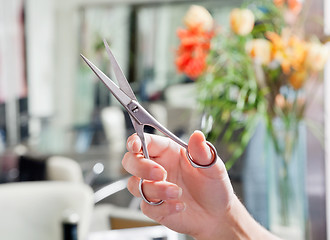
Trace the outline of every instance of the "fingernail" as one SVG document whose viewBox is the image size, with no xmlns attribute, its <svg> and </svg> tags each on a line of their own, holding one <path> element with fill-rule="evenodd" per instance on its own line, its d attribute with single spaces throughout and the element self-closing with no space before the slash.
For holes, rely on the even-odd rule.
<svg viewBox="0 0 330 240">
<path fill-rule="evenodd" d="M 167 188 L 166 193 L 168 197 L 168 198 L 172 199 L 176 199 L 180 198 L 180 197 L 182 194 L 182 189 L 174 186 L 171 186 Z"/>
<path fill-rule="evenodd" d="M 205 136 L 203 132 L 199 130 L 195 130 L 194 133 L 199 133 L 203 136 L 203 140 L 206 141 L 206 140 Z"/>
<path fill-rule="evenodd" d="M 176 203 L 175 208 L 176 212 L 181 212 L 185 210 L 186 206 L 184 203 Z"/>
<path fill-rule="evenodd" d="M 130 150 L 134 149 L 133 148 L 134 141 L 129 141 L 128 144 L 129 151 Z"/>
<path fill-rule="evenodd" d="M 151 179 L 149 180 L 164 180 L 164 175 L 165 175 L 163 170 L 162 169 L 157 167 L 158 168 L 153 168 L 150 173 L 150 177 Z"/>
</svg>

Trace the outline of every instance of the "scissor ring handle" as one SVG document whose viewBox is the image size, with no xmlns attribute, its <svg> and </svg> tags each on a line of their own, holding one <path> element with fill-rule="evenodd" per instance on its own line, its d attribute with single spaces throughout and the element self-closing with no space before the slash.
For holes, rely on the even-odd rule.
<svg viewBox="0 0 330 240">
<path fill-rule="evenodd" d="M 213 144 L 207 141 L 206 140 L 206 144 L 209 146 L 212 153 L 213 158 L 210 164 L 204 165 L 199 164 L 195 162 L 194 161 L 190 154 L 189 153 L 187 148 L 186 152 L 186 155 L 188 159 L 193 167 L 198 168 L 204 169 L 209 168 L 215 164 L 218 158 L 217 151 Z M 157 206 L 157 205 L 161 205 L 164 201 L 162 200 L 155 202 L 149 201 L 144 194 L 143 189 L 143 183 L 144 179 L 141 178 L 139 182 L 139 191 L 141 196 L 144 201 L 150 205 Z"/>
<path fill-rule="evenodd" d="M 139 191 L 141 196 L 144 201 L 150 205 L 156 206 L 161 204 L 165 201 L 161 200 L 157 202 L 154 202 L 150 201 L 145 197 L 142 186 L 143 184 L 143 180 L 141 177 L 139 184 Z"/>
<path fill-rule="evenodd" d="M 218 158 L 217 151 L 213 144 L 208 141 L 206 141 L 206 144 L 209 146 L 212 153 L 213 158 L 210 164 L 204 165 L 199 164 L 194 161 L 189 152 L 187 147 L 186 154 L 186 155 L 190 163 L 193 167 L 198 168 L 204 169 L 209 168 L 215 164 Z"/>
</svg>

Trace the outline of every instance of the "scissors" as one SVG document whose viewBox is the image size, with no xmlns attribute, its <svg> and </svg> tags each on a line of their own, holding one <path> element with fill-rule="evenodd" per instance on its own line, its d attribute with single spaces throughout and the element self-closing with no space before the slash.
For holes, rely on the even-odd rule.
<svg viewBox="0 0 330 240">
<path fill-rule="evenodd" d="M 104 39 L 104 44 L 108 55 L 110 60 L 111 65 L 115 74 L 119 87 L 90 61 L 84 56 L 80 54 L 83 59 L 87 64 L 93 71 L 97 76 L 106 86 L 114 96 L 123 106 L 129 114 L 131 120 L 134 128 L 136 132 L 142 143 L 142 151 L 145 158 L 150 159 L 148 154 L 147 147 L 144 135 L 144 126 L 147 125 L 152 127 L 158 130 L 171 139 L 186 149 L 186 155 L 191 165 L 196 168 L 200 168 L 204 169 L 212 166 L 216 163 L 217 159 L 217 152 L 214 146 L 210 142 L 206 142 L 210 148 L 213 155 L 212 163 L 205 165 L 201 165 L 195 162 L 189 153 L 187 144 L 163 126 L 149 113 L 140 105 L 123 72 L 114 56 L 111 51 L 108 43 Z M 142 186 L 143 180 L 141 177 L 139 184 L 139 189 L 142 199 L 146 202 L 151 205 L 159 205 L 163 203 L 163 200 L 158 201 L 156 202 L 150 201 L 145 197 Z"/>
</svg>

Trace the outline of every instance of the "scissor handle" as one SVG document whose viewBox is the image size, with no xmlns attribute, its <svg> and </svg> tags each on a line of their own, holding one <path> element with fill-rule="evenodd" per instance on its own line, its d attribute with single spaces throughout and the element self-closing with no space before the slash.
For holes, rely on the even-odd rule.
<svg viewBox="0 0 330 240">
<path fill-rule="evenodd" d="M 211 162 L 211 163 L 204 165 L 199 164 L 194 161 L 190 154 L 188 150 L 188 148 L 186 148 L 186 155 L 190 163 L 193 167 L 198 168 L 204 169 L 212 167 L 216 162 L 218 158 L 217 151 L 213 144 L 208 141 L 206 141 L 206 144 L 209 146 L 212 153 L 213 158 Z"/>
<path fill-rule="evenodd" d="M 217 160 L 218 157 L 216 148 L 210 142 L 206 141 L 206 144 L 209 146 L 212 153 L 213 158 L 210 164 L 204 165 L 199 164 L 195 162 L 189 153 L 188 148 L 187 146 L 186 150 L 186 155 L 190 163 L 193 167 L 198 168 L 204 169 L 209 168 L 215 164 Z M 144 201 L 150 205 L 156 206 L 160 205 L 165 201 L 161 200 L 155 202 L 148 200 L 144 194 L 142 185 L 144 180 L 144 179 L 141 178 L 139 182 L 139 191 L 141 196 Z M 145 156 L 145 157 L 149 159 L 149 155 L 145 145 L 144 136 L 142 139 L 143 148 L 143 152 Z"/>
<path fill-rule="evenodd" d="M 155 202 L 148 200 L 144 194 L 142 185 L 144 180 L 144 179 L 141 178 L 139 182 L 139 191 L 141 196 L 144 201 L 150 205 L 157 206 L 163 203 L 164 201 L 165 200 L 160 200 L 156 202 Z"/>
<path fill-rule="evenodd" d="M 188 148 L 186 148 L 186 155 L 190 163 L 193 167 L 198 168 L 204 169 L 209 168 L 215 164 L 218 158 L 217 151 L 215 147 L 210 142 L 206 141 L 206 144 L 209 146 L 212 153 L 213 158 L 210 164 L 204 165 L 199 164 L 195 162 L 189 153 Z M 144 201 L 150 205 L 156 206 L 161 205 L 164 201 L 165 200 L 160 200 L 156 202 L 155 202 L 148 200 L 144 194 L 142 185 L 144 180 L 144 179 L 141 178 L 139 182 L 139 191 L 141 196 Z M 147 149 L 146 151 L 146 146 L 144 140 L 143 143 L 143 150 L 145 157 L 149 158 L 149 155 Z"/>
<path fill-rule="evenodd" d="M 216 163 L 217 159 L 217 153 L 216 149 L 210 142 L 206 142 L 210 148 L 213 154 L 213 158 L 211 164 L 203 165 L 196 163 L 190 155 L 188 149 L 188 145 L 174 134 L 166 128 L 160 123 L 147 111 L 136 101 L 132 100 L 130 104 L 126 107 L 129 113 L 137 122 L 135 129 L 142 140 L 142 144 L 144 144 L 143 129 L 143 125 L 148 125 L 155 128 L 161 132 L 186 149 L 186 154 L 188 159 L 193 167 L 197 168 L 201 168 L 203 169 L 208 168 L 212 166 Z M 147 151 L 144 151 L 145 157 L 147 157 Z M 146 146 L 143 146 L 145 150 L 146 150 Z M 138 124 L 140 125 L 138 128 Z"/>
<path fill-rule="evenodd" d="M 136 101 L 132 101 L 128 106 L 127 110 L 130 114 L 135 120 L 133 120 L 133 125 L 142 143 L 142 148 L 145 158 L 149 159 L 149 156 L 144 135 L 144 125 L 148 125 L 155 128 L 186 149 L 186 154 L 188 159 L 190 163 L 193 167 L 198 168 L 204 169 L 209 168 L 215 164 L 218 158 L 216 149 L 210 142 L 206 141 L 207 145 L 209 146 L 212 153 L 213 158 L 210 164 L 204 165 L 199 164 L 195 162 L 189 153 L 188 149 L 188 145 L 184 142 L 162 125 L 155 119 Z M 140 178 L 139 187 L 139 191 L 141 196 L 144 201 L 150 205 L 156 206 L 161 204 L 165 201 L 162 200 L 155 202 L 148 200 L 144 194 L 142 185 L 144 180 Z"/>
</svg>

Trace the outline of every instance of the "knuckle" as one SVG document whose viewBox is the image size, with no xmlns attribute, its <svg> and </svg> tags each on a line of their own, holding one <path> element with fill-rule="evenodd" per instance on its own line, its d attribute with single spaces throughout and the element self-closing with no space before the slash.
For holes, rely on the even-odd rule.
<svg viewBox="0 0 330 240">
<path fill-rule="evenodd" d="M 148 211 L 150 207 L 148 204 L 143 201 L 142 200 L 140 204 L 140 208 L 142 212 L 142 213 L 151 218 L 152 218 L 149 213 L 151 212 L 149 211 Z"/>
<path fill-rule="evenodd" d="M 138 197 L 140 196 L 137 185 L 138 185 L 138 178 L 134 176 L 130 177 L 127 184 L 127 188 L 128 190 L 133 196 Z"/>
<path fill-rule="evenodd" d="M 127 188 L 133 195 L 134 190 L 133 192 L 134 186 L 134 180 L 132 176 L 131 179 L 130 177 L 127 184 Z"/>
<path fill-rule="evenodd" d="M 124 167 L 128 165 L 127 164 L 129 157 L 129 153 L 127 153 L 129 152 L 125 153 L 123 159 L 122 160 L 122 164 Z"/>
<path fill-rule="evenodd" d="M 154 191 L 156 192 L 160 195 L 164 195 L 164 194 L 166 191 L 168 186 L 163 184 L 158 184 L 157 187 L 158 188 Z"/>
</svg>

